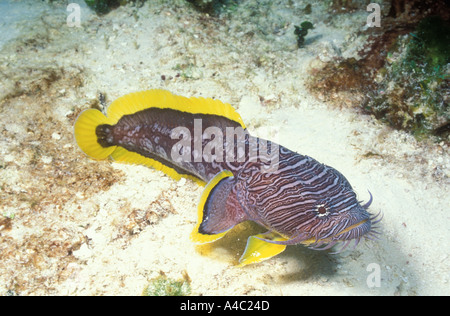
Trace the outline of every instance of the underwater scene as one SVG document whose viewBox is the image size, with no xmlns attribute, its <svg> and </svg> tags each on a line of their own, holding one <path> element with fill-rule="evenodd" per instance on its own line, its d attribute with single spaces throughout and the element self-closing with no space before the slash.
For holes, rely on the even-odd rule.
<svg viewBox="0 0 450 316">
<path fill-rule="evenodd" d="M 450 6 L 447 1 L 411 0 L 71 0 L 0 0 L 0 296 L 91 295 L 172 296 L 361 296 L 413 296 L 450 295 L 450 104 Z"/>
</svg>

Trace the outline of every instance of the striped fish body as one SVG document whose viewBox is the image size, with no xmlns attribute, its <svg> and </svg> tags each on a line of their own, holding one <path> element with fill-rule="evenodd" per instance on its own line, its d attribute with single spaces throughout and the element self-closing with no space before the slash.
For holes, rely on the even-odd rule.
<svg viewBox="0 0 450 316">
<path fill-rule="evenodd" d="M 240 117 L 230 105 L 210 99 L 180 97 L 161 90 L 151 90 L 125 96 L 115 101 L 108 109 L 107 116 L 96 110 L 88 110 L 82 113 L 75 124 L 75 134 L 77 142 L 83 151 L 94 159 L 103 159 L 110 157 L 119 162 L 143 164 L 156 168 L 177 179 L 187 177 L 205 186 L 198 208 L 198 223 L 190 237 L 196 243 L 212 242 L 222 237 L 238 223 L 249 220 L 256 222 L 266 228 L 269 232 L 249 237 L 246 249 L 240 261 L 241 265 L 262 261 L 283 251 L 286 245 L 300 243 L 316 247 L 353 239 L 357 240 L 371 231 L 371 218 L 365 207 L 360 205 L 352 188 L 344 176 L 336 170 L 309 157 L 298 154 L 282 146 L 250 135 Z"/>
<path fill-rule="evenodd" d="M 250 218 L 272 231 L 297 243 L 314 244 L 340 240 L 344 240 L 344 232 L 356 239 L 370 230 L 370 214 L 358 202 L 355 193 L 346 178 L 334 168 L 320 163 L 311 157 L 298 154 L 280 145 L 280 162 L 278 168 L 272 173 L 262 173 L 255 169 L 248 172 L 244 170 L 237 178 L 244 183 L 239 185 L 243 189 L 238 195 L 242 195 L 241 202 Z M 347 230 L 346 229 L 360 223 L 359 232 Z"/>
</svg>

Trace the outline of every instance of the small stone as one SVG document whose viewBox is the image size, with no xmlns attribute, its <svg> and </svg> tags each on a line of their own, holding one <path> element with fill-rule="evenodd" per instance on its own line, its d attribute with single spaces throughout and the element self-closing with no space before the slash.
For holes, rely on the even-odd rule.
<svg viewBox="0 0 450 316">
<path fill-rule="evenodd" d="M 45 164 L 50 164 L 52 161 L 52 157 L 46 156 L 42 156 L 41 161 Z"/>
<path fill-rule="evenodd" d="M 61 135 L 59 133 L 55 132 L 51 134 L 52 138 L 52 139 L 59 140 L 61 139 Z"/>
</svg>

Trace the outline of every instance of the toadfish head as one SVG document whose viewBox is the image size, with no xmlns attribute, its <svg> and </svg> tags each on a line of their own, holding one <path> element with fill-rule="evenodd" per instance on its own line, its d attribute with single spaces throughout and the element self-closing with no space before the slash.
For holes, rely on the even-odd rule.
<svg viewBox="0 0 450 316">
<path fill-rule="evenodd" d="M 377 236 L 376 224 L 380 221 L 379 214 L 374 215 L 367 211 L 373 200 L 372 195 L 367 203 L 363 204 L 357 200 L 356 194 L 344 176 L 334 169 L 311 160 L 311 176 L 302 178 L 301 172 L 293 173 L 278 173 L 276 179 L 269 185 L 262 185 L 261 177 L 250 186 L 245 188 L 241 202 L 250 218 L 265 227 L 271 232 L 277 233 L 284 238 L 276 241 L 265 238 L 260 238 L 267 242 L 282 245 L 303 244 L 313 249 L 320 250 L 328 249 L 341 242 L 343 251 L 353 240 L 356 246 L 362 238 L 374 240 Z"/>
<path fill-rule="evenodd" d="M 333 200 L 329 198 L 319 199 L 315 204 L 308 217 L 309 218 L 302 226 L 303 236 L 308 236 L 310 237 L 300 242 L 307 245 L 312 249 L 321 250 L 329 249 L 338 243 L 342 242 L 342 247 L 338 252 L 344 250 L 354 239 L 354 248 L 362 238 L 371 239 L 377 238 L 378 231 L 376 229 L 376 224 L 381 220 L 380 213 L 373 215 L 367 211 L 373 200 L 371 193 L 369 191 L 370 199 L 366 204 L 362 205 L 356 198 L 355 194 L 352 190 L 348 190 L 339 194 L 339 198 Z"/>
</svg>

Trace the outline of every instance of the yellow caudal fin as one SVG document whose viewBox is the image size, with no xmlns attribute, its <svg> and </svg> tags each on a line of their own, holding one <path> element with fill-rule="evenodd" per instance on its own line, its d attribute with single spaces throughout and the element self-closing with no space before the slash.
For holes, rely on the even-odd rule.
<svg viewBox="0 0 450 316">
<path fill-rule="evenodd" d="M 280 236 L 273 233 L 267 234 L 260 234 L 253 236 L 249 236 L 245 250 L 243 254 L 239 260 L 239 268 L 249 264 L 256 263 L 266 260 L 272 257 L 277 255 L 285 250 L 286 245 L 275 244 L 259 239 L 260 238 L 268 240 L 279 241 L 284 241 L 288 239 Z"/>
<path fill-rule="evenodd" d="M 92 158 L 97 160 L 101 160 L 105 159 L 113 153 L 117 146 L 106 147 L 102 147 L 97 140 L 96 130 L 97 126 L 104 124 L 110 124 L 110 120 L 104 115 L 99 111 L 95 109 L 89 109 L 82 112 L 77 119 L 75 123 L 74 130 L 75 138 L 78 145 L 82 150 L 86 154 Z"/>
<path fill-rule="evenodd" d="M 221 238 L 235 225 L 231 224 L 226 226 L 232 226 L 226 230 L 219 233 L 208 233 L 208 234 L 200 232 L 200 228 L 201 224 L 205 221 L 211 220 L 217 222 L 216 220 L 220 220 L 220 218 L 210 218 L 213 217 L 218 216 L 226 211 L 225 207 L 218 210 L 212 214 L 207 214 L 207 216 L 204 216 L 205 212 L 210 212 L 206 207 L 207 202 L 213 190 L 221 181 L 225 179 L 234 176 L 232 172 L 227 170 L 223 170 L 217 174 L 213 179 L 209 181 L 204 190 L 201 197 L 198 207 L 198 223 L 192 232 L 190 238 L 194 243 L 199 244 L 203 244 L 213 242 Z"/>
</svg>

